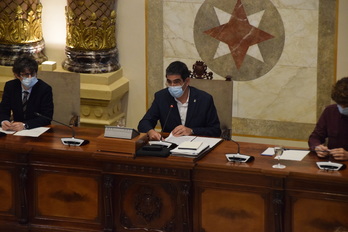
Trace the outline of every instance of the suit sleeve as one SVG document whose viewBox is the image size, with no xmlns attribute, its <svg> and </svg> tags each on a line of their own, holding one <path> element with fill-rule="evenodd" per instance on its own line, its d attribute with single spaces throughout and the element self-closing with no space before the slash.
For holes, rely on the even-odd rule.
<svg viewBox="0 0 348 232">
<path fill-rule="evenodd" d="M 151 106 L 143 117 L 140 121 L 138 125 L 138 131 L 143 133 L 147 133 L 149 130 L 154 129 L 157 124 L 157 123 L 160 118 L 160 109 L 159 105 L 158 94 L 155 94 L 155 98 Z"/>
<path fill-rule="evenodd" d="M 8 83 L 6 83 L 4 89 L 2 99 L 0 106 L 0 122 L 4 121 L 5 120 L 10 120 L 11 108 L 11 101 L 10 88 Z"/>
<path fill-rule="evenodd" d="M 321 144 L 325 143 L 326 138 L 328 137 L 327 128 L 327 110 L 325 110 L 320 117 L 317 123 L 315 128 L 309 137 L 308 144 L 310 149 L 314 151 L 315 147 Z"/>
</svg>

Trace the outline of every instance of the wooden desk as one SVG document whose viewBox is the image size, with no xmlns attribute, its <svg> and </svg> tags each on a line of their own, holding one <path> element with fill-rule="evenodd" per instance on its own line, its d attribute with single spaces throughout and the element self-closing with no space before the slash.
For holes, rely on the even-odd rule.
<svg viewBox="0 0 348 232">
<path fill-rule="evenodd" d="M 255 156 L 255 161 L 249 164 L 238 164 L 227 162 L 224 154 L 237 152 L 237 146 L 230 142 L 224 142 L 207 156 L 198 162 L 194 170 L 193 178 L 195 197 L 194 220 L 194 231 L 212 232 L 217 231 L 250 231 L 267 232 L 272 231 L 299 232 L 308 231 L 315 232 L 348 231 L 348 170 L 334 172 L 320 171 L 316 165 L 316 161 L 324 161 L 311 152 L 301 162 L 295 161 L 280 161 L 288 167 L 284 169 L 273 169 L 272 165 L 277 162 L 274 158 L 260 155 L 266 148 L 273 145 L 266 145 L 246 143 L 240 143 L 241 153 Z"/>
<path fill-rule="evenodd" d="M 319 172 L 315 165 L 316 156 L 308 155 L 303 162 L 283 161 L 288 167 L 283 170 L 276 170 L 270 167 L 276 162 L 272 157 L 259 156 L 269 146 L 259 144 L 241 143 L 241 153 L 255 156 L 255 162 L 248 164 L 234 164 L 227 162 L 224 154 L 237 151 L 237 145 L 231 142 L 224 142 L 198 162 L 178 157 L 159 158 L 153 157 L 143 157 L 135 158 L 125 154 L 98 152 L 96 141 L 104 130 L 92 128 L 76 128 L 76 137 L 90 140 L 90 144 L 80 147 L 63 146 L 59 138 L 71 136 L 70 130 L 62 126 L 53 126 L 50 130 L 38 138 L 21 137 L 10 135 L 0 138 L 0 231 L 67 232 L 132 231 L 157 231 L 178 232 L 195 231 L 199 232 L 248 231 L 289 231 L 334 231 L 339 227 L 348 229 L 348 223 L 346 210 L 348 205 L 348 171 L 330 172 Z"/>
</svg>

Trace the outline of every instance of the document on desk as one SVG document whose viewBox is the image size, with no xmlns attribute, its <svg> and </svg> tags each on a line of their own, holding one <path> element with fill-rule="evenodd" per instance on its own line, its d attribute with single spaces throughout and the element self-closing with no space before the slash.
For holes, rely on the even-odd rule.
<svg viewBox="0 0 348 232">
<path fill-rule="evenodd" d="M 279 158 L 282 160 L 287 160 L 300 161 L 311 151 L 307 150 L 303 150 L 289 149 L 285 149 L 283 152 L 282 156 Z M 274 148 L 270 147 L 265 150 L 265 151 L 260 154 L 262 155 L 269 156 L 273 156 L 274 154 Z M 277 157 L 274 158 L 277 159 Z"/>
<path fill-rule="evenodd" d="M 202 144 L 202 142 L 190 141 L 184 141 L 186 142 L 182 142 L 178 147 L 178 149 L 194 150 L 195 150 L 199 149 Z"/>
<path fill-rule="evenodd" d="M 179 145 L 184 142 L 202 142 L 204 146 L 205 145 L 209 145 L 212 148 L 218 144 L 218 143 L 223 140 L 220 138 L 207 137 L 193 136 L 180 136 L 176 137 L 171 134 L 164 140 Z"/>
<path fill-rule="evenodd" d="M 26 130 L 19 131 L 14 134 L 16 136 L 23 136 L 34 137 L 38 137 L 49 129 L 51 128 L 48 127 L 37 127 L 39 128 L 35 128 Z"/>
<path fill-rule="evenodd" d="M 166 141 L 178 144 L 176 148 L 171 150 L 172 155 L 178 155 L 182 154 L 184 156 L 188 157 L 193 156 L 191 157 L 199 156 L 199 155 L 216 146 L 223 139 L 219 138 L 204 137 L 194 136 L 185 136 L 175 137 L 171 134 L 166 138 L 165 142 Z M 186 147 L 191 143 L 196 149 L 192 149 L 192 146 L 188 149 L 183 148 Z"/>
<path fill-rule="evenodd" d="M 308 153 L 309 155 L 309 150 L 294 150 L 288 149 L 290 150 L 285 150 L 280 158 L 282 160 L 286 160 L 301 161 Z"/>
<path fill-rule="evenodd" d="M 3 130 L 0 126 L 0 132 L 2 132 L 6 134 L 13 134 L 16 132 L 11 130 L 12 131 Z"/>
</svg>

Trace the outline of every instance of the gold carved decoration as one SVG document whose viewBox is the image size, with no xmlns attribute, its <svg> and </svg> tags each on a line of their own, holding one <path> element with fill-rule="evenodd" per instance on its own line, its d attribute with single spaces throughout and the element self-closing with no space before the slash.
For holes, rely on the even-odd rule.
<svg viewBox="0 0 348 232">
<path fill-rule="evenodd" d="M 41 25 L 42 5 L 40 2 L 35 9 L 37 10 L 33 10 L 29 5 L 27 11 L 23 11 L 22 7 L 18 5 L 12 12 L 8 12 L 2 11 L 0 15 L 0 43 L 5 44 L 23 44 L 41 41 L 43 37 Z M 15 18 L 12 16 L 15 15 Z"/>
<path fill-rule="evenodd" d="M 115 24 L 116 22 L 116 10 L 111 10 L 110 15 L 101 17 L 101 21 L 99 21 L 95 12 L 92 12 L 90 16 L 85 19 L 81 17 L 77 17 L 73 11 L 68 7 L 66 7 L 67 33 L 66 45 L 68 47 L 80 50 L 101 50 L 108 49 L 116 47 L 116 38 L 115 34 L 116 28 Z M 98 22 L 100 24 L 98 27 Z"/>
</svg>

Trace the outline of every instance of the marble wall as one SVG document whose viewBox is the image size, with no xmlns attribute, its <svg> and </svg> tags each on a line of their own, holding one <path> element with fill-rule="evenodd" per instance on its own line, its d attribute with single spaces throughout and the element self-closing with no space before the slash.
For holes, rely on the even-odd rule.
<svg viewBox="0 0 348 232">
<path fill-rule="evenodd" d="M 180 60 L 184 62 L 190 67 L 198 60 L 203 60 L 208 66 L 208 70 L 214 72 L 214 80 L 223 80 L 226 75 L 231 75 L 234 81 L 232 122 L 233 134 L 292 139 L 306 140 L 324 106 L 330 103 L 330 89 L 335 80 L 335 46 L 336 10 L 337 2 L 332 0 L 183 0 L 149 0 L 147 6 L 147 41 L 148 76 L 147 80 L 148 88 L 148 105 L 152 102 L 154 92 L 163 87 L 164 73 L 165 67 L 174 60 Z"/>
</svg>

